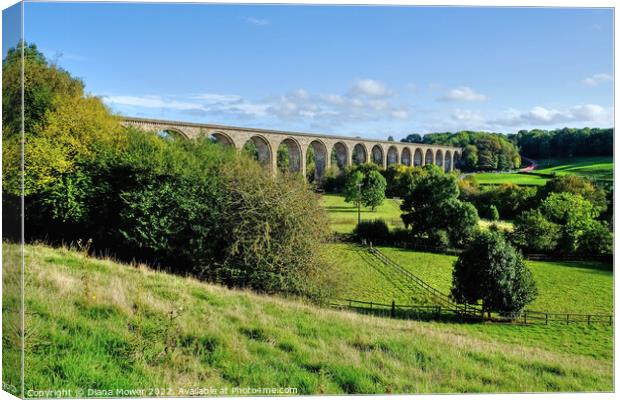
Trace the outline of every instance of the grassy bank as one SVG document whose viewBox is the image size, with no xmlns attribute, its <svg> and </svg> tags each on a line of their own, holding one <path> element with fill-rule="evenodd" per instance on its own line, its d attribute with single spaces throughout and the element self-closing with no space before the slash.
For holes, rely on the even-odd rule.
<svg viewBox="0 0 620 400">
<path fill-rule="evenodd" d="M 560 159 L 549 159 L 541 160 L 538 167 L 535 172 L 545 174 L 549 174 L 564 175 L 571 174 L 583 176 L 596 180 L 613 181 L 613 157 L 578 157 L 580 158 Z"/>
<path fill-rule="evenodd" d="M 295 301 L 230 290 L 191 279 L 159 273 L 140 266 L 127 266 L 108 261 L 95 260 L 76 252 L 40 246 L 27 246 L 26 349 L 26 389 L 68 388 L 171 388 L 173 395 L 187 387 L 294 387 L 301 393 L 420 393 L 510 391 L 608 391 L 612 389 L 613 373 L 611 329 L 599 327 L 583 328 L 549 328 L 476 326 L 383 319 L 318 308 Z M 18 371 L 4 368 L 4 378 L 14 378 Z M 580 341 L 580 346 L 566 347 L 564 341 Z M 8 302 L 17 293 L 4 293 Z"/>
</svg>

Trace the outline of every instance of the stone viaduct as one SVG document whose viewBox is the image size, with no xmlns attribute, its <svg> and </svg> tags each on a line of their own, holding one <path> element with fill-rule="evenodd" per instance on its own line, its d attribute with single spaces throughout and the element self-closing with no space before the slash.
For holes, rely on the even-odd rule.
<svg viewBox="0 0 620 400">
<path fill-rule="evenodd" d="M 420 166 L 427 164 L 435 164 L 447 171 L 452 171 L 458 164 L 462 152 L 461 148 L 456 147 L 364 139 L 359 137 L 350 137 L 249 128 L 129 117 L 122 117 L 122 123 L 127 126 L 133 126 L 147 131 L 164 132 L 190 139 L 206 136 L 222 144 L 241 150 L 248 141 L 252 141 L 258 152 L 258 160 L 273 171 L 277 171 L 277 148 L 284 143 L 289 149 L 289 169 L 306 175 L 306 156 L 311 145 L 315 155 L 315 177 L 320 180 L 332 165 L 333 152 L 339 168 L 358 163 L 373 162 L 385 168 L 392 164 L 398 164 Z"/>
</svg>

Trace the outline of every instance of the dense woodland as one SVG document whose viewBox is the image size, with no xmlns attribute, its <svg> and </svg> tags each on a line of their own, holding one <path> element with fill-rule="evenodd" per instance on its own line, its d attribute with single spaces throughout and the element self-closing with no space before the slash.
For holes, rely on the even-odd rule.
<svg viewBox="0 0 620 400">
<path fill-rule="evenodd" d="M 506 170 L 519 168 L 521 164 L 521 159 L 518 151 L 514 143 L 510 142 L 505 135 L 496 133 L 465 131 L 454 133 L 430 133 L 423 136 L 416 134 L 412 134 L 401 140 L 405 142 L 447 145 L 460 147 L 464 148 L 459 168 L 465 171 L 484 170 Z"/>
<path fill-rule="evenodd" d="M 505 170 L 519 168 L 522 162 L 519 154 L 533 159 L 564 158 L 594 156 L 613 156 L 613 128 L 565 128 L 547 131 L 539 129 L 528 130 L 522 130 L 515 134 L 508 134 L 467 131 L 452 133 L 411 134 L 400 141 L 404 142 L 448 145 L 464 147 L 463 155 L 460 168 L 465 171 L 483 170 Z"/>
<path fill-rule="evenodd" d="M 544 130 L 536 129 L 528 131 L 524 130 L 519 131 L 516 135 L 508 135 L 510 141 L 517 145 L 523 155 L 534 159 L 555 158 L 562 158 L 586 156 L 613 156 L 613 128 L 602 129 L 596 128 L 584 128 L 580 129 L 574 128 L 565 128 L 548 131 Z"/>
</svg>

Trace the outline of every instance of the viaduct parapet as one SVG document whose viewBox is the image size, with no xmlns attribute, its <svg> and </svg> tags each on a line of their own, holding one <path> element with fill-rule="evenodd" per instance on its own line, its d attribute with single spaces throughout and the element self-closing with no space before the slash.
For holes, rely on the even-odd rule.
<svg viewBox="0 0 620 400">
<path fill-rule="evenodd" d="M 127 126 L 133 126 L 147 131 L 164 132 L 190 139 L 206 136 L 222 144 L 241 150 L 249 140 L 253 143 L 258 153 L 258 160 L 273 171 L 277 171 L 277 151 L 280 145 L 287 145 L 289 152 L 289 169 L 306 175 L 306 156 L 310 146 L 314 150 L 315 160 L 315 178 L 321 179 L 334 162 L 341 168 L 354 164 L 363 163 L 371 161 L 385 168 L 393 164 L 420 166 L 427 164 L 435 164 L 450 172 L 458 165 L 462 152 L 461 148 L 448 146 L 375 140 L 356 137 L 349 137 L 324 134 L 306 133 L 195 123 L 140 118 L 122 117 L 122 123 Z"/>
</svg>

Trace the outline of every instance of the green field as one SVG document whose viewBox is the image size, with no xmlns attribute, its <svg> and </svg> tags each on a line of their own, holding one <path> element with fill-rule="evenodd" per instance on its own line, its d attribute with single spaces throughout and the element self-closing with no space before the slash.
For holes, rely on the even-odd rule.
<svg viewBox="0 0 620 400">
<path fill-rule="evenodd" d="M 538 166 L 533 173 L 478 173 L 474 174 L 480 184 L 494 184 L 513 183 L 519 185 L 544 185 L 549 178 L 535 174 L 562 175 L 566 175 L 570 174 L 587 177 L 594 180 L 609 181 L 613 180 L 613 157 L 575 157 L 577 158 L 559 159 L 546 159 L 537 161 Z"/>
<path fill-rule="evenodd" d="M 506 183 L 512 183 L 518 185 L 530 185 L 541 186 L 545 184 L 548 179 L 540 176 L 530 174 L 510 173 L 478 173 L 474 174 L 477 180 L 481 184 L 489 184 L 498 185 Z"/>
<path fill-rule="evenodd" d="M 609 391 L 613 390 L 613 335 L 611 327 L 601 326 L 529 326 L 490 324 L 456 324 L 394 320 L 320 308 L 295 301 L 232 290 L 150 270 L 142 266 L 127 266 L 104 260 L 95 260 L 77 252 L 40 246 L 26 246 L 26 389 L 165 388 L 167 394 L 188 395 L 179 389 L 194 387 L 225 389 L 252 387 L 297 388 L 299 394 L 382 393 Z M 3 382 L 18 382 L 18 369 L 3 368 Z M 18 293 L 5 291 L 5 304 L 18 301 Z M 5 342 L 4 357 L 18 352 L 13 343 Z M 4 270 L 7 277 L 17 277 L 18 268 Z M 4 244 L 5 251 L 13 246 Z"/>
<path fill-rule="evenodd" d="M 340 233 L 351 233 L 357 224 L 358 212 L 357 208 L 351 203 L 345 202 L 343 196 L 335 194 L 325 194 L 321 196 L 321 204 L 327 210 L 330 222 L 330 226 L 333 231 Z M 404 228 L 401 216 L 400 204 L 398 200 L 394 199 L 385 199 L 384 203 L 373 212 L 369 208 L 361 207 L 361 220 L 366 220 L 383 219 L 391 229 L 396 228 Z M 512 230 L 513 226 L 512 223 L 505 221 L 494 221 L 500 228 L 506 230 Z M 480 220 L 480 226 L 485 229 L 493 222 L 485 220 Z"/>
<path fill-rule="evenodd" d="M 539 166 L 536 170 L 537 173 L 547 174 L 566 175 L 571 174 L 583 176 L 596 180 L 613 181 L 613 157 L 588 157 L 586 158 L 560 159 L 548 159 L 538 162 Z"/>
<path fill-rule="evenodd" d="M 325 194 L 321 196 L 321 204 L 328 212 L 331 227 L 335 232 L 342 233 L 348 233 L 352 232 L 358 221 L 358 210 L 353 203 L 346 203 L 343 196 L 334 194 Z M 383 219 L 392 228 L 404 226 L 400 217 L 401 213 L 400 204 L 397 200 L 389 199 L 385 199 L 384 203 L 373 212 L 370 208 L 361 207 L 361 220 L 366 220 Z"/>
<path fill-rule="evenodd" d="M 590 313 L 613 314 L 613 271 L 611 265 L 597 262 L 577 261 L 526 261 L 534 276 L 539 292 L 538 298 L 527 308 L 534 310 L 557 313 Z M 338 262 L 345 274 L 342 280 L 348 283 L 343 286 L 340 297 L 388 303 L 393 300 L 408 304 L 425 301 L 410 290 L 400 290 L 404 285 L 404 281 L 399 281 L 399 276 L 368 255 L 367 251 L 361 247 L 351 244 L 333 244 L 330 253 L 333 257 L 334 262 Z M 437 289 L 447 294 L 450 290 L 453 264 L 457 257 L 441 254 L 427 253 L 397 248 L 380 246 L 379 249 L 387 256 Z"/>
</svg>

